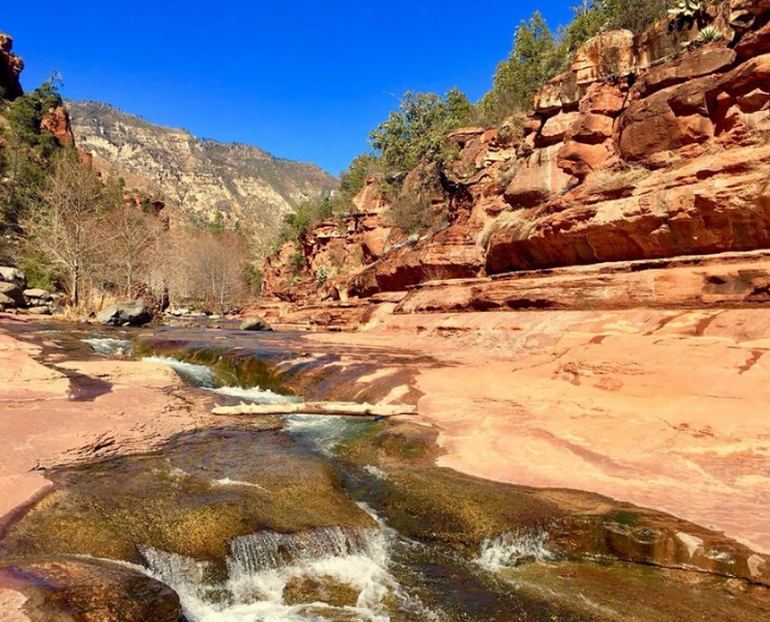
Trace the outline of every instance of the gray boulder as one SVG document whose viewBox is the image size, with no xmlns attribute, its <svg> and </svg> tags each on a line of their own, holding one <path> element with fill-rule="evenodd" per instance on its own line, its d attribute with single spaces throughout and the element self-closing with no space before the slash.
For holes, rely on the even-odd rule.
<svg viewBox="0 0 770 622">
<path fill-rule="evenodd" d="M 24 306 L 24 300 L 22 288 L 17 284 L 13 282 L 0 281 L 0 295 L 13 302 L 10 303 L 4 300 L 3 304 L 19 306 Z"/>
<path fill-rule="evenodd" d="M 13 283 L 23 288 L 25 286 L 26 280 L 25 274 L 20 270 L 16 268 L 7 266 L 0 266 L 0 280 L 9 283 Z"/>
<path fill-rule="evenodd" d="M 23 291 L 24 299 L 31 300 L 38 300 L 46 302 L 51 302 L 53 299 L 53 295 L 49 291 L 39 288 L 28 288 Z"/>
<path fill-rule="evenodd" d="M 148 323 L 152 320 L 152 311 L 141 301 L 130 301 L 132 302 L 121 303 L 106 309 L 97 314 L 97 319 L 102 325 L 121 326 L 142 326 Z"/>
<path fill-rule="evenodd" d="M 243 320 L 239 328 L 244 331 L 256 332 L 263 331 L 273 331 L 272 327 L 263 319 L 259 317 L 255 317 L 249 318 Z"/>
<path fill-rule="evenodd" d="M 43 305 L 41 306 L 31 306 L 26 309 L 26 313 L 30 315 L 52 315 L 52 307 L 47 305 Z"/>
</svg>

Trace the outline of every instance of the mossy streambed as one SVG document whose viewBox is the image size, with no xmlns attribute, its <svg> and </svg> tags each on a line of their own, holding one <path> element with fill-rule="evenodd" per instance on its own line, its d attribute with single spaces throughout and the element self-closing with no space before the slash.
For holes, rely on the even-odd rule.
<svg viewBox="0 0 770 622">
<path fill-rule="evenodd" d="M 56 485 L 8 525 L 0 542 L 3 571 L 25 584 L 29 609 L 42 620 L 176 620 L 182 613 L 189 622 L 300 620 L 488 621 L 770 620 L 770 594 L 751 573 L 758 559 L 744 547 L 710 531 L 671 516 L 578 491 L 536 489 L 489 482 L 436 466 L 436 430 L 412 423 L 294 416 L 285 418 L 223 419 L 221 427 L 178 436 L 154 453 L 124 457 L 48 473 Z M 161 356 L 199 367 L 191 374 L 176 366 L 188 381 L 239 399 L 270 399 L 297 386 L 297 377 L 312 364 L 285 366 L 274 343 L 232 351 L 206 334 L 192 343 L 181 338 L 170 344 L 167 330 L 162 347 L 153 350 L 147 338 L 134 343 L 133 356 Z M 88 603 L 103 603 L 101 618 L 88 617 Z"/>
</svg>

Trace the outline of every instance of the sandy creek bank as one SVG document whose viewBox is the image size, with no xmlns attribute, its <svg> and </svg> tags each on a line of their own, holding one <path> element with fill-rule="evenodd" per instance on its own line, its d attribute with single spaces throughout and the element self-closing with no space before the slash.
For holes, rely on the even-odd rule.
<svg viewBox="0 0 770 622">
<path fill-rule="evenodd" d="M 4 317 L 0 329 L 0 411 L 7 448 L 2 457 L 0 609 L 9 619 L 174 620 L 184 613 L 189 620 L 612 620 L 762 619 L 770 616 L 769 571 L 763 551 L 768 535 L 759 515 L 768 429 L 754 410 L 765 397 L 762 379 L 761 316 L 722 317 L 659 312 L 585 313 L 397 317 L 366 334 L 245 335 L 231 331 L 163 328 L 108 335 L 90 328 L 19 323 Z M 313 398 L 417 403 L 420 417 L 386 422 L 320 420 L 316 418 L 222 419 L 207 414 L 213 404 L 230 399 L 274 399 L 277 392 Z M 135 357 L 121 356 L 114 342 L 100 355 L 81 339 L 132 340 Z M 729 418 L 717 412 L 729 400 L 736 405 Z M 713 456 L 713 469 L 693 469 Z M 629 614 L 628 601 L 641 603 Z"/>
</svg>

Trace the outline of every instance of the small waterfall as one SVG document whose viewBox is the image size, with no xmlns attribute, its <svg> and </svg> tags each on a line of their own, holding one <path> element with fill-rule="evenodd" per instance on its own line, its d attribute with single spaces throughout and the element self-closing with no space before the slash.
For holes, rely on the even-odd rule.
<svg viewBox="0 0 770 622">
<path fill-rule="evenodd" d="M 264 390 L 259 387 L 245 388 L 229 386 L 208 389 L 219 395 L 236 398 L 246 402 L 261 404 L 267 404 L 284 403 L 288 401 L 298 401 L 297 397 L 282 395 L 269 390 Z"/>
<path fill-rule="evenodd" d="M 357 419 L 348 417 L 334 416 L 291 415 L 284 418 L 284 430 L 290 435 L 309 448 L 325 457 L 332 457 L 335 447 L 341 442 L 372 424 L 365 418 Z"/>
<path fill-rule="evenodd" d="M 375 530 L 353 529 L 343 529 L 339 527 L 331 527 L 291 534 L 282 534 L 269 531 L 265 531 L 235 539 L 231 544 L 231 559 L 230 572 L 231 576 L 256 574 L 265 570 L 275 569 L 316 559 L 364 554 L 370 541 L 375 535 Z"/>
<path fill-rule="evenodd" d="M 160 363 L 172 368 L 182 379 L 195 386 L 225 397 L 236 398 L 246 402 L 261 404 L 283 403 L 289 401 L 296 401 L 297 397 L 282 395 L 269 390 L 264 390 L 259 387 L 246 388 L 234 386 L 221 386 L 208 366 L 185 362 L 171 357 L 161 356 L 149 356 L 142 359 L 149 362 Z"/>
<path fill-rule="evenodd" d="M 204 585 L 209 567 L 205 562 L 199 562 L 181 555 L 161 551 L 148 547 L 139 549 L 148 565 L 156 575 L 161 576 L 170 584 L 177 585 Z"/>
<path fill-rule="evenodd" d="M 548 533 L 544 528 L 505 533 L 491 539 L 487 539 L 481 544 L 479 557 L 475 560 L 477 564 L 490 571 L 495 572 L 505 568 L 515 567 L 523 563 L 548 561 L 554 559 L 554 554 L 545 547 L 548 539 Z"/>
<path fill-rule="evenodd" d="M 222 584 L 207 583 L 208 564 L 152 549 L 143 550 L 151 575 L 168 584 L 179 594 L 187 619 L 191 622 L 293 622 L 333 619 L 357 620 L 363 622 L 387 622 L 392 618 L 387 607 L 397 603 L 401 611 L 409 614 L 406 619 L 423 621 L 436 619 L 435 615 L 424 609 L 420 601 L 409 596 L 389 571 L 389 539 L 396 534 L 378 520 L 378 528 L 345 529 L 340 527 L 320 528 L 292 534 L 264 531 L 234 539 L 230 545 L 230 555 L 227 561 L 228 579 Z M 298 578 L 348 586 L 357 596 L 355 603 L 342 607 L 320 602 L 301 604 L 287 604 L 284 599 L 285 588 Z M 330 617 L 318 617 L 318 609 L 324 610 Z"/>
<path fill-rule="evenodd" d="M 181 378 L 194 385 L 203 388 L 215 389 L 216 383 L 212 371 L 207 367 L 203 365 L 198 365 L 185 362 L 169 357 L 156 356 L 142 357 L 143 362 L 144 361 L 166 365 L 174 370 Z"/>
<path fill-rule="evenodd" d="M 129 356 L 132 352 L 132 342 L 128 340 L 117 339 L 113 338 L 90 338 L 81 340 L 89 345 L 96 354 L 107 356 Z"/>
</svg>

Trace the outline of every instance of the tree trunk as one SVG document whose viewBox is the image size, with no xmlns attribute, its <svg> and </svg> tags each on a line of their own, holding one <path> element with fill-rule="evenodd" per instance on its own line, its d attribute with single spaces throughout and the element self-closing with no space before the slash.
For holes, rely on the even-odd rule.
<svg viewBox="0 0 770 622">
<path fill-rule="evenodd" d="M 71 277 L 72 282 L 71 289 L 71 293 L 72 303 L 76 308 L 79 304 L 79 300 L 80 296 L 79 287 L 80 276 L 79 271 L 79 265 L 76 263 L 73 267 Z"/>
</svg>

